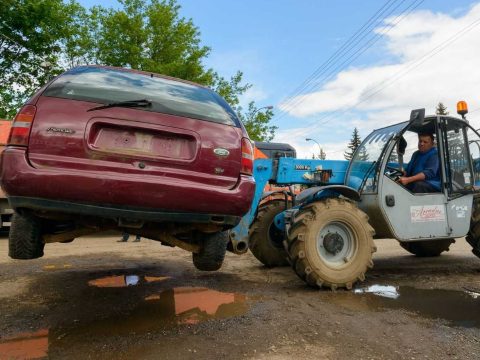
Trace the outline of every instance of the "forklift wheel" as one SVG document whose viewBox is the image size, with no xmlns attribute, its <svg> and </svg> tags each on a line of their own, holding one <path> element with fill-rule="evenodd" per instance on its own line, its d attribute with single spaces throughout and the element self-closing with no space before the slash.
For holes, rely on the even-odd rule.
<svg viewBox="0 0 480 360">
<path fill-rule="evenodd" d="M 472 246 L 472 250 L 473 254 L 480 258 L 480 197 L 475 197 L 473 204 L 472 214 L 469 232 L 466 237 L 466 241 Z"/>
<path fill-rule="evenodd" d="M 288 255 L 283 246 L 283 241 L 285 237 L 284 232 L 277 229 L 273 223 L 275 216 L 285 210 L 285 200 L 271 200 L 263 205 L 258 209 L 258 214 L 251 227 L 249 239 L 249 247 L 253 255 L 262 263 L 267 267 L 286 266 L 289 264 L 288 259 Z M 291 203 L 288 203 L 287 207 L 291 208 Z"/>
<path fill-rule="evenodd" d="M 435 257 L 440 255 L 443 251 L 448 251 L 451 244 L 456 241 L 453 239 L 440 239 L 438 240 L 417 241 L 413 242 L 400 242 L 401 247 L 412 254 L 416 255 L 418 257 Z"/>
<path fill-rule="evenodd" d="M 299 210 L 296 214 L 288 238 L 288 251 L 293 268 L 299 277 L 314 287 L 328 287 L 333 290 L 344 287 L 350 290 L 355 282 L 364 280 L 367 269 L 373 267 L 372 253 L 376 251 L 373 241 L 374 229 L 369 225 L 367 215 L 358 208 L 355 203 L 344 199 L 331 198 L 312 203 Z"/>
</svg>

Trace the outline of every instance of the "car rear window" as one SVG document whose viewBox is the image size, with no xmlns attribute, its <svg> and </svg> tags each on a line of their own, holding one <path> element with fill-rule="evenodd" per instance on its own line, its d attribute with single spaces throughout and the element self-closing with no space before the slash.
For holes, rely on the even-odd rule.
<svg viewBox="0 0 480 360">
<path fill-rule="evenodd" d="M 141 110 L 159 112 L 210 121 L 230 125 L 239 126 L 238 118 L 223 98 L 210 89 L 183 82 L 162 78 L 157 76 L 105 68 L 87 67 L 78 67 L 63 74 L 50 85 L 42 95 L 47 96 L 79 100 L 105 104 L 124 101 L 146 99 L 152 102 L 152 106 L 148 108 L 137 108 Z"/>
</svg>

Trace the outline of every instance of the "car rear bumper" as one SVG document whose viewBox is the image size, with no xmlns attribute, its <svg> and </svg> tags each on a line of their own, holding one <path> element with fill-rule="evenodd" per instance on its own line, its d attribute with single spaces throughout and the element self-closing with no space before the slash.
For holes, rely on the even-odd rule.
<svg viewBox="0 0 480 360">
<path fill-rule="evenodd" d="M 184 214 L 188 217 L 193 215 L 242 217 L 248 210 L 252 201 L 255 187 L 255 183 L 252 177 L 241 175 L 236 185 L 230 189 L 189 182 L 167 183 L 159 183 L 158 177 L 154 178 L 146 176 L 108 172 L 78 171 L 70 169 L 44 168 L 35 168 L 30 165 L 26 157 L 26 149 L 11 147 L 2 152 L 1 177 L 2 188 L 8 196 L 13 207 L 28 207 L 32 199 L 51 200 L 50 204 L 57 202 L 64 204 L 72 203 L 77 205 L 90 204 L 83 208 L 97 211 L 93 208 L 124 209 L 128 209 L 130 216 L 135 210 L 163 214 Z M 31 205 L 40 206 L 38 202 L 34 201 Z"/>
<path fill-rule="evenodd" d="M 10 205 L 14 208 L 24 208 L 56 213 L 81 215 L 111 219 L 118 223 L 124 221 L 128 222 L 133 220 L 137 220 L 146 222 L 193 223 L 204 223 L 213 224 L 230 227 L 236 226 L 242 217 L 236 216 L 229 216 L 214 214 L 184 213 L 179 213 L 158 211 L 154 209 L 138 208 L 120 208 L 112 206 L 85 204 L 62 201 L 37 198 L 21 197 L 14 196 L 9 198 Z"/>
</svg>

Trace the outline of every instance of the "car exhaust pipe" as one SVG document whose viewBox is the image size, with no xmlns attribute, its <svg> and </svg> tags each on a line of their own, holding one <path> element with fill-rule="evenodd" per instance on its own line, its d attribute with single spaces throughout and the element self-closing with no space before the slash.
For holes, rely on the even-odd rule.
<svg viewBox="0 0 480 360">
<path fill-rule="evenodd" d="M 242 254 L 246 253 L 248 250 L 248 239 L 237 239 L 235 235 L 236 235 L 236 233 L 231 231 L 229 235 L 230 235 L 230 240 L 227 246 L 227 250 L 235 254 L 241 255 Z"/>
</svg>

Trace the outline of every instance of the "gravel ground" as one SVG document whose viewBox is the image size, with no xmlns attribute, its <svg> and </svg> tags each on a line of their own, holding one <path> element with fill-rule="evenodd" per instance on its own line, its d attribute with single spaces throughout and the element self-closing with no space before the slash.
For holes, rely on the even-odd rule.
<svg viewBox="0 0 480 360">
<path fill-rule="evenodd" d="M 305 359 L 480 359 L 480 297 L 475 296 L 480 287 L 480 260 L 471 253 L 468 244 L 460 238 L 450 251 L 437 258 L 421 259 L 408 254 L 394 240 L 376 240 L 378 251 L 374 257 L 375 267 L 367 273 L 367 281 L 358 285 L 356 291 L 320 291 L 309 288 L 287 267 L 266 269 L 250 254 L 240 256 L 228 254 L 221 271 L 210 273 L 196 271 L 191 262 L 191 255 L 183 250 L 164 247 L 153 241 L 118 243 L 119 235 L 80 238 L 69 244 L 48 244 L 43 258 L 29 261 L 15 261 L 8 258 L 8 240 L 0 237 L 0 359 L 21 358 L 118 359 L 289 359 L 293 357 Z"/>
</svg>

